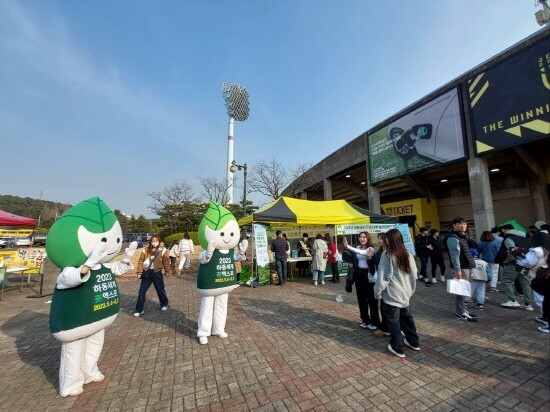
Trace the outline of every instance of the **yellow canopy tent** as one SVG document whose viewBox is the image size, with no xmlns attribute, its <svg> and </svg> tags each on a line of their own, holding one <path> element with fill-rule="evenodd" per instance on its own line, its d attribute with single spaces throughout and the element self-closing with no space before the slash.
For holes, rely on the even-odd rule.
<svg viewBox="0 0 550 412">
<path fill-rule="evenodd" d="M 351 204 L 344 200 L 315 201 L 311 201 L 286 197 L 280 197 L 251 215 L 241 218 L 238 222 L 241 226 L 253 223 L 260 223 L 285 226 L 338 225 L 363 224 L 376 223 L 398 223 L 397 219 L 374 213 Z"/>
</svg>

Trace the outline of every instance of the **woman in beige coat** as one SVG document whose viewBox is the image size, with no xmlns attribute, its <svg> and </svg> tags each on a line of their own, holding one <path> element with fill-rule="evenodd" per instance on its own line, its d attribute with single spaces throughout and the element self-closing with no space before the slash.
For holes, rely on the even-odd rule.
<svg viewBox="0 0 550 412">
<path fill-rule="evenodd" d="M 318 285 L 318 278 L 322 285 L 326 284 L 325 283 L 324 278 L 324 273 L 326 269 L 327 260 L 328 254 L 328 247 L 326 242 L 323 238 L 321 234 L 317 234 L 316 238 L 313 244 L 312 250 L 313 258 L 312 264 L 313 280 L 314 285 Z"/>
</svg>

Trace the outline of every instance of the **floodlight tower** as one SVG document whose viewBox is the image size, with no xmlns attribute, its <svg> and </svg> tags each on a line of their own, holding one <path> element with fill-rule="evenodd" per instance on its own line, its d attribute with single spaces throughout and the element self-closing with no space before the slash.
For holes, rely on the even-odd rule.
<svg viewBox="0 0 550 412">
<path fill-rule="evenodd" d="M 227 163 L 226 172 L 227 180 L 228 204 L 233 204 L 233 174 L 230 169 L 233 161 L 233 144 L 234 140 L 233 135 L 234 120 L 240 121 L 244 121 L 248 118 L 249 112 L 249 96 L 247 90 L 242 86 L 232 83 L 223 83 L 222 91 L 229 118 L 228 129 L 228 140 Z"/>
</svg>

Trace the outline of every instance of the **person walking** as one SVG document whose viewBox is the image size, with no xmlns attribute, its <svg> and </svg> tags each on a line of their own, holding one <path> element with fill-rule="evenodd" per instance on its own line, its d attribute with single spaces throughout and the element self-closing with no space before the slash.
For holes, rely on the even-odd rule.
<svg viewBox="0 0 550 412">
<path fill-rule="evenodd" d="M 427 273 L 427 266 L 429 257 L 431 252 L 433 248 L 428 242 L 428 229 L 422 226 L 419 230 L 419 234 L 415 238 L 415 246 L 416 254 L 419 259 L 421 264 L 420 275 L 422 280 L 426 286 L 430 286 L 430 285 Z"/>
<path fill-rule="evenodd" d="M 289 250 L 289 246 L 287 241 L 284 238 L 281 230 L 276 230 L 276 239 L 272 241 L 271 249 L 274 254 L 276 268 L 279 280 L 278 285 L 283 286 L 286 280 L 287 276 L 287 250 Z"/>
<path fill-rule="evenodd" d="M 445 268 L 446 270 L 444 259 L 443 250 L 440 238 L 440 233 L 438 229 L 434 228 L 430 230 L 430 234 L 428 237 L 428 243 L 432 248 L 429 253 L 431 261 L 431 265 L 432 283 L 435 284 L 436 282 L 436 274 L 438 265 L 440 269 L 440 281 L 445 283 Z"/>
<path fill-rule="evenodd" d="M 390 334 L 390 341 L 387 348 L 389 352 L 401 358 L 405 358 L 404 345 L 416 351 L 420 351 L 420 343 L 413 317 L 409 308 L 410 299 L 414 293 L 416 286 L 417 268 L 414 258 L 407 250 L 404 244 L 402 234 L 396 229 L 391 229 L 386 233 L 387 250 L 382 253 L 378 269 L 378 276 L 374 288 L 374 293 L 376 298 L 383 300 L 382 309 L 387 322 Z"/>
<path fill-rule="evenodd" d="M 177 258 L 179 255 L 179 246 L 177 240 L 174 240 L 172 245 L 170 248 L 169 252 L 170 264 L 171 274 L 175 276 L 176 272 L 175 267 Z"/>
<path fill-rule="evenodd" d="M 461 217 L 457 217 L 452 220 L 452 228 L 449 234 L 445 237 L 445 241 L 449 255 L 451 267 L 457 280 L 463 279 L 469 281 L 471 272 L 475 265 L 474 259 L 470 251 L 467 233 L 467 223 L 465 219 Z M 466 309 L 466 301 L 471 298 L 459 295 L 455 295 L 455 309 L 457 318 L 469 322 L 478 322 L 477 316 L 469 313 Z"/>
<path fill-rule="evenodd" d="M 165 289 L 163 277 L 163 268 L 167 277 L 170 273 L 170 263 L 169 254 L 166 249 L 160 246 L 160 236 L 153 235 L 150 240 L 149 246 L 142 251 L 138 261 L 138 276 L 141 280 L 134 316 L 137 317 L 144 313 L 144 307 L 147 291 L 152 283 L 156 291 L 160 302 L 161 310 L 167 311 L 169 302 Z"/>
<path fill-rule="evenodd" d="M 478 245 L 480 249 L 480 256 L 487 264 L 492 276 L 489 285 L 488 293 L 497 293 L 499 292 L 497 288 L 499 271 L 500 269 L 499 264 L 494 261 L 495 257 L 499 250 L 503 239 L 492 235 L 491 231 L 484 231 L 481 236 Z"/>
<path fill-rule="evenodd" d="M 321 234 L 317 234 L 311 250 L 312 250 L 313 256 L 312 264 L 313 280 L 314 285 L 318 285 L 318 281 L 323 285 L 325 284 L 324 277 L 324 273 L 326 269 L 327 260 L 328 254 L 328 247 L 326 242 Z"/>
<path fill-rule="evenodd" d="M 368 262 L 369 262 L 369 269 L 374 279 L 375 283 L 378 276 L 378 268 L 382 254 L 387 248 L 387 235 L 384 233 L 379 233 L 377 237 L 379 248 Z M 385 337 L 390 335 L 389 329 L 385 315 L 383 309 L 383 299 L 378 299 L 380 304 L 380 308 L 381 320 L 379 327 L 373 334 L 376 337 Z"/>
<path fill-rule="evenodd" d="M 340 283 L 339 276 L 338 261 L 336 257 L 337 253 L 338 253 L 337 246 L 334 240 L 329 233 L 325 233 L 325 240 L 328 246 L 328 256 L 327 260 L 330 265 L 331 269 L 332 276 L 331 283 Z"/>
<path fill-rule="evenodd" d="M 359 326 L 364 329 L 376 330 L 380 324 L 378 308 L 378 303 L 374 296 L 374 283 L 369 282 L 369 272 L 368 259 L 372 258 L 375 252 L 372 246 L 371 236 L 367 231 L 363 231 L 358 234 L 359 246 L 355 248 L 349 245 L 346 237 L 343 237 L 343 243 L 345 248 L 355 253 L 357 260 L 357 265 L 354 269 L 353 276 L 353 280 L 356 286 L 357 298 L 362 322 Z"/>
<path fill-rule="evenodd" d="M 183 268 L 188 272 L 190 268 L 191 256 L 194 256 L 194 245 L 192 239 L 190 239 L 189 233 L 185 231 L 183 239 L 179 243 L 179 255 L 180 259 L 179 268 L 178 266 L 180 272 Z"/>
</svg>

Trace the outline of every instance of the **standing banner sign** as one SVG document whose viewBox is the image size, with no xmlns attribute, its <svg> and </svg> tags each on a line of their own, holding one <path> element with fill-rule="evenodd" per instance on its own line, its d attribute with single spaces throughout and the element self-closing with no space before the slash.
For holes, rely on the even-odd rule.
<svg viewBox="0 0 550 412">
<path fill-rule="evenodd" d="M 269 264 L 268 246 L 268 242 L 266 229 L 264 226 L 257 224 L 253 224 L 254 228 L 253 228 L 255 236 L 255 248 L 257 263 L 258 266 L 264 266 Z"/>
<path fill-rule="evenodd" d="M 395 227 L 401 232 L 404 242 L 405 246 L 410 253 L 414 256 L 416 256 L 414 245 L 409 229 L 409 226 L 406 224 L 399 224 Z"/>
<path fill-rule="evenodd" d="M 357 234 L 361 231 L 366 231 L 372 234 L 376 234 L 384 232 L 396 227 L 396 224 L 362 224 L 360 225 L 337 225 L 335 231 L 338 236 L 346 235 Z"/>
</svg>

